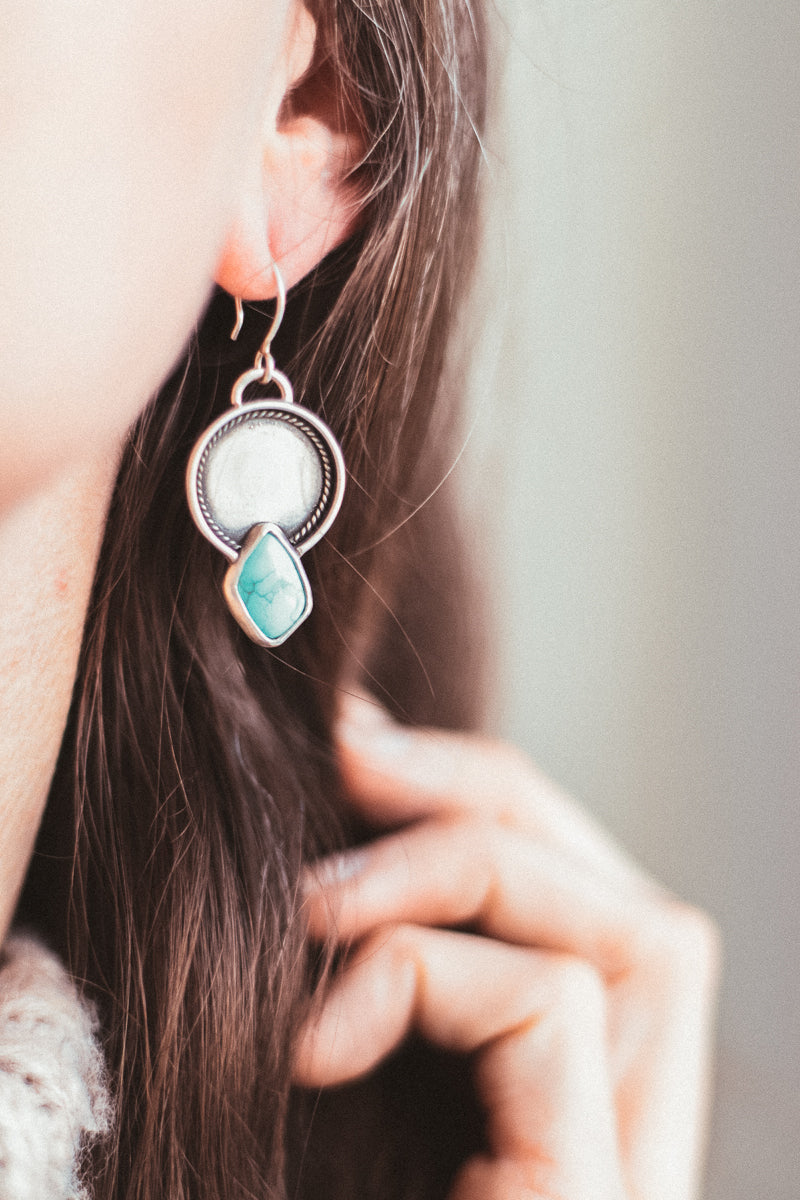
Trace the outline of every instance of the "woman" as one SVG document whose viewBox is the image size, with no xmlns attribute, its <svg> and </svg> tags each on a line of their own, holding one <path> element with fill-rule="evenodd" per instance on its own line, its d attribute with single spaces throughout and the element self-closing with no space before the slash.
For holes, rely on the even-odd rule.
<svg viewBox="0 0 800 1200">
<path fill-rule="evenodd" d="M 480 14 L 463 0 L 320 0 L 303 8 L 296 0 L 69 6 L 18 0 L 8 16 L 2 66 L 8 116 L 3 126 L 3 508 L 2 933 L 15 920 L 49 940 L 98 1012 L 106 1085 L 87 1014 L 45 950 L 11 936 L 3 969 L 6 1109 L 0 1168 L 3 1196 L 74 1195 L 79 1174 L 92 1198 L 397 1197 L 690 1197 L 696 1188 L 713 944 L 705 919 L 667 899 L 514 752 L 465 733 L 478 709 L 460 567 L 448 559 L 449 517 L 441 497 L 422 505 L 442 476 L 448 448 L 432 418 L 447 329 L 468 263 L 484 106 Z M 250 310 L 239 344 L 226 349 L 230 302 L 217 296 L 183 362 L 143 413 L 149 393 L 170 370 L 205 302 L 212 273 L 227 292 L 255 302 L 275 297 L 275 263 L 295 293 L 273 351 L 306 408 L 321 413 L 341 442 L 350 479 L 338 521 L 308 559 L 315 613 L 276 653 L 248 642 L 218 596 L 219 559 L 192 527 L 182 490 L 186 460 L 263 338 L 267 317 Z"/>
</svg>

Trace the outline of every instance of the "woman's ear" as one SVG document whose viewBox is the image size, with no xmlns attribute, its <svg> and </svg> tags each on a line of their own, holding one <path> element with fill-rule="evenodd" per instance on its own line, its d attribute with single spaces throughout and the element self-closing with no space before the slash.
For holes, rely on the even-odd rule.
<svg viewBox="0 0 800 1200">
<path fill-rule="evenodd" d="M 261 144 L 241 185 L 237 209 L 215 272 L 216 283 L 232 294 L 248 300 L 267 299 L 277 294 L 272 265 L 277 263 L 288 288 L 301 279 L 356 228 L 361 211 L 358 190 L 350 176 L 364 149 L 360 133 L 342 128 L 340 109 L 316 43 L 317 28 L 307 9 L 298 3 L 287 28 L 284 70 L 271 88 Z"/>
</svg>

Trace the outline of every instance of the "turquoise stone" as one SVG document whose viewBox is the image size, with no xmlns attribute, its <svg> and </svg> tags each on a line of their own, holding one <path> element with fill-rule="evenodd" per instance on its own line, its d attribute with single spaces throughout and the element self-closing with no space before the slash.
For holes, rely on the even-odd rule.
<svg viewBox="0 0 800 1200">
<path fill-rule="evenodd" d="M 308 611 L 309 597 L 302 570 L 291 551 L 279 536 L 272 532 L 266 532 L 249 553 L 239 572 L 236 588 L 243 604 L 254 623 L 267 639 L 276 642 L 283 641 L 302 620 Z"/>
</svg>

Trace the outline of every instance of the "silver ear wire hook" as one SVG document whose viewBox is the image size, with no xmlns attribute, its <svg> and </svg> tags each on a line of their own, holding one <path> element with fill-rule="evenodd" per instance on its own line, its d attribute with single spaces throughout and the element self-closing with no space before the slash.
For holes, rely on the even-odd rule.
<svg viewBox="0 0 800 1200">
<path fill-rule="evenodd" d="M 277 265 L 273 263 L 273 274 L 277 289 L 275 310 L 271 324 L 255 358 L 255 369 L 261 372 L 261 383 L 266 384 L 272 380 L 275 369 L 275 364 L 271 352 L 271 343 L 279 328 L 285 313 L 286 303 L 286 291 L 284 282 Z M 242 328 L 244 319 L 243 303 L 240 296 L 234 297 L 236 309 L 236 318 L 234 328 L 231 334 L 231 340 L 236 341 Z"/>
<path fill-rule="evenodd" d="M 286 291 L 284 282 L 276 264 L 273 264 L 273 274 L 277 289 L 275 312 L 270 326 L 255 359 L 255 366 L 264 368 L 263 383 L 270 382 L 274 368 L 274 362 L 270 350 L 271 343 L 282 321 L 285 312 L 286 302 Z"/>
<path fill-rule="evenodd" d="M 243 326 L 244 318 L 243 302 L 240 296 L 234 296 L 235 303 L 236 315 L 235 324 L 230 336 L 232 342 L 237 340 Z"/>
</svg>

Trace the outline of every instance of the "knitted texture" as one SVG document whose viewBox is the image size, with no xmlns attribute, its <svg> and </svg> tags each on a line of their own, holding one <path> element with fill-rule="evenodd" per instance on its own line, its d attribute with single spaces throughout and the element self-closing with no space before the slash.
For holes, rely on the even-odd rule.
<svg viewBox="0 0 800 1200">
<path fill-rule="evenodd" d="M 89 1145 L 111 1127 L 112 1110 L 93 1010 L 79 999 L 74 985 L 56 958 L 29 937 L 9 937 L 0 956 L 0 1200 L 89 1200 L 80 1178 L 82 1160 Z"/>
</svg>

